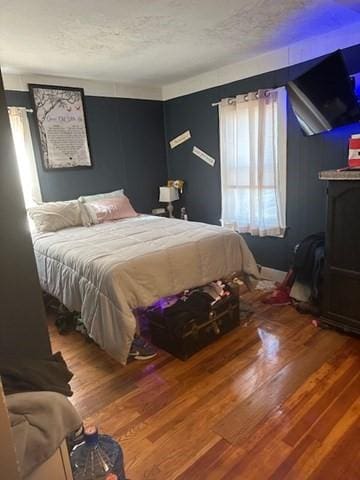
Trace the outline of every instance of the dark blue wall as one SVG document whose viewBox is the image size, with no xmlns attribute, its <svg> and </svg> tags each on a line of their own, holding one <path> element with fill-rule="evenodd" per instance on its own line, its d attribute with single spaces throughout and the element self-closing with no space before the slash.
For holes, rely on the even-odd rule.
<svg viewBox="0 0 360 480">
<path fill-rule="evenodd" d="M 158 206 L 158 186 L 164 184 L 167 178 L 166 153 L 165 154 L 163 105 L 162 101 L 156 101 L 86 96 L 85 101 L 90 149 L 94 166 L 89 169 L 82 169 L 45 171 L 42 167 L 33 114 L 29 115 L 41 189 L 44 201 L 66 200 L 76 198 L 81 195 L 98 193 L 123 188 L 137 211 L 149 213 L 151 209 Z M 8 106 L 23 106 L 32 108 L 29 92 L 7 91 L 6 96 Z"/>
<path fill-rule="evenodd" d="M 218 224 L 221 214 L 220 168 L 219 155 L 218 109 L 210 105 L 222 98 L 263 88 L 274 88 L 283 85 L 319 61 L 319 59 L 249 78 L 170 100 L 165 103 L 165 120 L 167 144 L 167 157 L 169 178 L 185 179 L 186 185 L 182 200 L 186 205 L 189 215 L 192 220 Z M 263 265 L 286 271 L 292 258 L 293 246 L 307 235 L 325 229 L 326 183 L 318 180 L 318 171 L 346 166 L 348 139 L 351 134 L 360 132 L 360 127 L 355 125 L 312 137 L 304 137 L 289 106 L 288 117 L 287 211 L 287 221 L 288 231 L 284 239 L 270 237 L 262 238 L 244 235 L 258 262 Z M 343 51 L 350 74 L 360 72 L 360 45 Z M 192 139 L 171 150 L 167 142 L 187 129 L 191 129 Z M 215 158 L 217 162 L 213 168 L 191 153 L 194 144 Z"/>
<path fill-rule="evenodd" d="M 137 211 L 149 212 L 158 205 L 158 186 L 164 184 L 167 178 L 184 178 L 186 185 L 182 199 L 174 204 L 177 210 L 184 203 L 192 220 L 218 224 L 221 213 L 218 117 L 217 108 L 210 105 L 222 98 L 262 88 L 273 88 L 283 85 L 319 60 L 308 62 L 170 100 L 166 102 L 85 96 L 90 146 L 94 165 L 92 169 L 57 171 L 48 172 L 42 169 L 35 132 L 33 115 L 29 114 L 39 175 L 44 201 L 76 198 L 80 195 L 104 192 L 124 187 Z M 337 168 L 346 164 L 349 135 L 360 131 L 359 126 L 350 126 L 312 137 L 304 137 L 289 106 L 288 125 L 287 223 L 288 229 L 285 239 L 268 237 L 262 238 L 244 235 L 259 264 L 286 271 L 291 261 L 293 248 L 306 235 L 325 229 L 326 183 L 318 181 L 318 171 Z M 360 72 L 360 45 L 343 51 L 350 74 Z M 31 106 L 29 92 L 7 92 L 7 105 Z M 194 144 L 216 158 L 216 165 L 212 168 L 191 153 Z M 192 139 L 171 150 L 167 142 L 187 129 L 191 129 Z M 164 136 L 167 146 L 165 151 Z"/>
</svg>

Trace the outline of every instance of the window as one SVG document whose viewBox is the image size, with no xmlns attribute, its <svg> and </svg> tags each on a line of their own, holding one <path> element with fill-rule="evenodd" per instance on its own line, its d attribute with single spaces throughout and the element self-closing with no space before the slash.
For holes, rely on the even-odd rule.
<svg viewBox="0 0 360 480">
<path fill-rule="evenodd" d="M 264 236 L 268 235 L 283 237 L 285 230 L 286 206 L 286 91 L 284 87 L 274 90 L 265 90 L 250 93 L 246 95 L 240 95 L 233 99 L 223 99 L 219 106 L 222 201 L 222 224 L 242 232 L 248 232 L 254 235 Z"/>
<path fill-rule="evenodd" d="M 21 107 L 9 107 L 9 115 L 12 133 L 14 142 L 19 172 L 23 194 L 26 208 L 37 202 L 41 202 L 41 194 L 34 156 L 32 143 L 26 109 Z"/>
</svg>

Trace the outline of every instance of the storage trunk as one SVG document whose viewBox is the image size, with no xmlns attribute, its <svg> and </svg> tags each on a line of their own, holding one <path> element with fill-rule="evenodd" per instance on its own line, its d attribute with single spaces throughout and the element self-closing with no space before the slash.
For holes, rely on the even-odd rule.
<svg viewBox="0 0 360 480">
<path fill-rule="evenodd" d="M 166 311 L 159 308 L 153 308 L 148 311 L 148 317 L 150 321 L 151 342 L 158 347 L 170 353 L 181 360 L 185 360 L 200 350 L 236 327 L 240 324 L 239 307 L 239 301 L 238 288 L 230 289 L 230 295 L 221 299 L 209 308 L 209 312 L 197 316 L 193 316 L 184 322 L 183 328 L 175 330 L 167 321 L 166 316 Z"/>
</svg>

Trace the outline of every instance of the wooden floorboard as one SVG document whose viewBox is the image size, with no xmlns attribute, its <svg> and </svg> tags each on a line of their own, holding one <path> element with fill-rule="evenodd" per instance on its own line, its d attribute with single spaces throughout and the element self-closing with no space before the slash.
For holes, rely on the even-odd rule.
<svg viewBox="0 0 360 480">
<path fill-rule="evenodd" d="M 215 432 L 233 444 L 241 444 L 246 441 L 253 432 L 259 423 L 273 410 L 282 403 L 304 383 L 308 377 L 320 367 L 340 347 L 345 343 L 345 339 L 341 337 L 332 338 L 327 332 L 321 331 L 317 336 L 317 343 L 311 348 L 305 347 L 297 350 L 295 357 L 274 376 L 267 381 L 262 387 L 256 390 L 245 400 L 239 404 L 214 427 Z"/>
<path fill-rule="evenodd" d="M 254 305 L 255 313 L 246 325 L 238 328 L 184 363 L 163 352 L 150 362 L 135 362 L 123 367 L 78 333 L 74 332 L 64 336 L 59 335 L 50 320 L 50 332 L 54 352 L 60 349 L 74 375 L 71 383 L 74 394 L 71 400 L 85 420 L 99 425 L 100 430 L 114 436 L 123 446 L 127 475 L 132 480 L 267 480 L 307 480 L 360 480 L 360 340 L 329 330 L 321 330 L 312 324 L 312 317 L 298 314 L 291 306 L 273 307 L 261 303 L 261 293 L 255 292 L 243 296 Z"/>
</svg>

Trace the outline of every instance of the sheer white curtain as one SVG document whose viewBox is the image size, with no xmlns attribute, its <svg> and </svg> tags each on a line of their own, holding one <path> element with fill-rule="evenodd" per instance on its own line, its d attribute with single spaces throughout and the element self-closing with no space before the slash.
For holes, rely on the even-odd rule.
<svg viewBox="0 0 360 480">
<path fill-rule="evenodd" d="M 12 133 L 15 146 L 17 161 L 24 199 L 26 208 L 42 200 L 40 188 L 34 156 L 30 130 L 27 116 L 26 109 L 22 107 L 8 107 L 9 115 Z"/>
<path fill-rule="evenodd" d="M 283 236 L 286 228 L 286 105 L 286 91 L 283 87 L 275 90 L 261 91 L 238 96 L 234 99 L 223 99 L 219 106 L 222 201 L 222 224 L 242 232 L 248 232 L 253 235 L 266 236 Z"/>
</svg>

